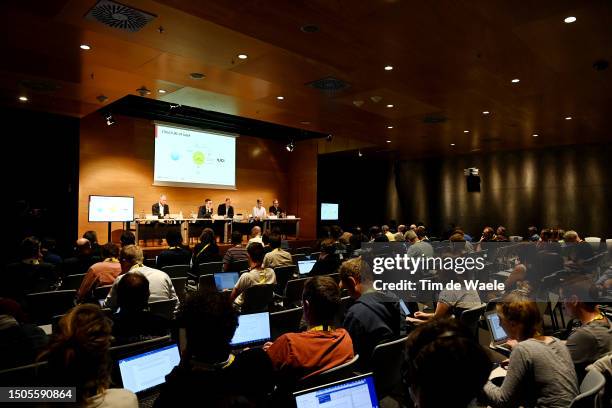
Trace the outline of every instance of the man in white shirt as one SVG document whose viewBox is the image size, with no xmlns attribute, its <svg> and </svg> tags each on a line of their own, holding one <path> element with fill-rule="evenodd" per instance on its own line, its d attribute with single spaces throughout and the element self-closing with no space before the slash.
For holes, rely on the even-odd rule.
<svg viewBox="0 0 612 408">
<path fill-rule="evenodd" d="M 257 220 L 262 220 L 266 218 L 267 216 L 266 211 L 264 206 L 263 208 L 263 199 L 259 198 L 260 199 L 257 199 L 256 205 L 253 209 L 252 213 L 253 217 Z"/>
<path fill-rule="evenodd" d="M 122 248 L 120 254 L 119 259 L 123 273 L 116 278 L 104 303 L 104 307 L 109 308 L 114 311 L 117 309 L 117 286 L 124 274 L 137 271 L 143 274 L 149 282 L 149 287 L 150 293 L 149 302 L 172 299 L 175 300 L 175 311 L 178 311 L 179 305 L 179 300 L 170 278 L 165 272 L 152 268 L 143 265 L 144 258 L 143 253 L 141 248 L 135 245 L 129 245 Z"/>
<path fill-rule="evenodd" d="M 159 199 L 159 202 L 152 205 L 152 215 L 157 216 L 160 218 L 166 218 L 169 214 L 169 206 L 167 203 L 167 199 L 166 195 L 161 195 Z"/>
<path fill-rule="evenodd" d="M 251 230 L 251 237 L 249 240 L 247 244 L 247 248 L 251 243 L 255 242 L 260 243 L 263 247 L 263 242 L 261 234 L 261 227 L 257 226 L 254 226 Z"/>
</svg>

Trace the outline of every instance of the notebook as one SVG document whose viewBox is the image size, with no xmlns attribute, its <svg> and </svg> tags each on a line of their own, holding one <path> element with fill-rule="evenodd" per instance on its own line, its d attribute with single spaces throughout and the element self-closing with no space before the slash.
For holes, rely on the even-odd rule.
<svg viewBox="0 0 612 408">
<path fill-rule="evenodd" d="M 309 274 L 313 267 L 316 262 L 316 260 L 303 260 L 297 262 L 300 275 L 304 275 Z"/>
<path fill-rule="evenodd" d="M 269 312 L 263 312 L 259 313 L 238 315 L 238 326 L 230 344 L 232 348 L 236 349 L 265 343 L 271 339 L 270 328 L 270 321 Z"/>
<path fill-rule="evenodd" d="M 231 289 L 233 289 L 237 282 L 239 278 L 239 272 L 222 272 L 220 273 L 215 273 L 214 276 L 215 284 L 218 290 L 221 291 Z"/>
<path fill-rule="evenodd" d="M 378 408 L 379 404 L 375 389 L 373 375 L 370 373 L 359 376 L 294 393 L 295 400 L 297 408 L 315 408 L 319 407 L 348 408 Z"/>
</svg>

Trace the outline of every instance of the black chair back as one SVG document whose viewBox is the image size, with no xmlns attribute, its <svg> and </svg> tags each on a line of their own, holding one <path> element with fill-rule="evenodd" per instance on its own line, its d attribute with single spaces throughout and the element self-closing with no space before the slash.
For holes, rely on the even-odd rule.
<svg viewBox="0 0 612 408">
<path fill-rule="evenodd" d="M 406 337 L 380 344 L 375 347 L 370 360 L 370 367 L 374 374 L 377 394 L 380 400 L 394 391 L 401 392 L 402 386 L 402 377 L 401 372 L 404 359 L 404 353 Z"/>
<path fill-rule="evenodd" d="M 303 307 L 299 307 L 281 311 L 270 313 L 270 326 L 272 339 L 276 339 L 285 333 L 294 332 L 300 332 L 300 325 L 303 314 Z"/>
<path fill-rule="evenodd" d="M 320 256 L 320 252 L 312 252 L 309 259 L 314 260 L 318 260 L 319 256 Z"/>
<path fill-rule="evenodd" d="M 21 366 L 3 370 L 0 371 L 0 383 L 3 386 L 16 386 L 21 387 L 42 385 L 47 369 L 47 361 Z"/>
<path fill-rule="evenodd" d="M 307 260 L 308 258 L 306 254 L 302 253 L 295 253 L 297 254 L 292 254 L 292 263 L 296 266 L 298 261 Z"/>
<path fill-rule="evenodd" d="M 254 313 L 268 311 L 273 301 L 274 285 L 270 284 L 260 284 L 249 287 L 242 293 L 243 298 L 243 303 L 241 307 L 241 313 L 245 314 L 248 313 Z"/>
<path fill-rule="evenodd" d="M 113 285 L 103 285 L 105 286 L 100 286 L 94 289 L 94 298 L 97 300 L 101 300 L 105 299 L 108 295 L 112 286 Z"/>
<path fill-rule="evenodd" d="M 482 304 L 482 305 L 469 309 L 463 311 L 460 316 L 460 321 L 469 329 L 473 336 L 474 340 L 478 342 L 478 336 L 479 322 L 487 306 L 486 304 Z"/>
<path fill-rule="evenodd" d="M 34 321 L 38 324 L 47 324 L 51 322 L 53 316 L 67 313 L 75 304 L 76 290 L 60 290 L 58 291 L 54 291 L 28 294 L 26 297 L 27 307 Z"/>
<path fill-rule="evenodd" d="M 223 271 L 223 262 L 206 262 L 208 263 L 203 263 L 199 264 L 198 270 L 200 275 L 217 273 Z"/>
<path fill-rule="evenodd" d="M 355 376 L 357 368 L 357 363 L 359 356 L 357 353 L 352 359 L 347 362 L 318 374 L 297 382 L 296 387 L 296 391 L 302 390 L 330 383 Z"/>
<path fill-rule="evenodd" d="M 249 262 L 248 260 L 244 260 L 242 261 L 238 261 L 230 262 L 228 271 L 233 272 L 237 272 L 250 269 L 249 268 Z"/>
<path fill-rule="evenodd" d="M 288 281 L 294 278 L 297 272 L 297 268 L 296 265 L 287 265 L 289 266 L 284 266 L 273 268 L 276 276 L 276 282 L 277 282 L 275 290 L 276 293 L 282 296 L 284 293 L 286 285 Z"/>
<path fill-rule="evenodd" d="M 180 302 L 184 302 L 186 294 L 187 277 L 174 277 L 176 278 L 171 278 L 172 283 L 175 290 L 180 301 Z"/>
<path fill-rule="evenodd" d="M 216 289 L 216 286 L 213 274 L 204 274 L 199 276 L 198 283 L 198 288 L 199 290 L 206 289 Z"/>
<path fill-rule="evenodd" d="M 190 265 L 173 265 L 169 266 L 165 266 L 160 269 L 169 275 L 168 276 L 171 278 L 181 278 L 185 277 L 186 278 L 188 273 L 191 269 Z"/>
<path fill-rule="evenodd" d="M 142 341 L 127 344 L 111 347 L 109 351 L 113 360 L 117 360 L 119 358 L 136 354 L 157 348 L 167 344 L 171 344 L 173 342 L 171 336 L 167 335 L 168 336 L 159 337 Z"/>
<path fill-rule="evenodd" d="M 80 287 L 83 279 L 86 274 L 78 274 L 74 275 L 69 275 L 63 278 L 62 280 L 61 289 L 66 290 L 72 290 L 70 289 L 78 290 Z"/>
<path fill-rule="evenodd" d="M 169 299 L 165 300 L 161 300 L 152 302 L 149 302 L 148 306 L 151 313 L 165 318 L 171 320 L 174 318 L 174 312 L 176 305 L 176 299 Z"/>
<path fill-rule="evenodd" d="M 293 279 L 288 281 L 286 285 L 285 292 L 285 307 L 300 306 L 302 305 L 302 295 L 305 282 L 308 278 L 302 278 L 300 279 Z"/>
<path fill-rule="evenodd" d="M 300 247 L 295 250 L 296 254 L 301 254 L 310 255 L 312 251 L 312 248 L 310 247 Z"/>
</svg>

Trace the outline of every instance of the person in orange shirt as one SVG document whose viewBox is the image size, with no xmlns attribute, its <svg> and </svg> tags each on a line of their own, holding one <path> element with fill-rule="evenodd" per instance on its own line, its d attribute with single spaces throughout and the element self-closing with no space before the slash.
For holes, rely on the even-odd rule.
<svg viewBox="0 0 612 408">
<path fill-rule="evenodd" d="M 82 281 L 81 285 L 77 293 L 77 300 L 80 302 L 88 300 L 91 290 L 98 286 L 101 286 L 113 284 L 115 280 L 121 273 L 121 266 L 118 259 L 119 247 L 110 242 L 102 246 L 102 254 L 104 261 L 93 264 L 88 270 Z"/>
<path fill-rule="evenodd" d="M 300 333 L 285 333 L 272 343 L 268 342 L 263 347 L 272 361 L 274 369 L 281 378 L 298 380 L 308 378 L 349 361 L 354 357 L 352 341 L 348 332 L 342 328 L 335 328 L 333 325 L 336 314 L 340 305 L 340 290 L 334 279 L 328 276 L 317 276 L 307 280 L 304 286 L 303 297 L 304 316 L 308 324 L 308 330 Z"/>
</svg>

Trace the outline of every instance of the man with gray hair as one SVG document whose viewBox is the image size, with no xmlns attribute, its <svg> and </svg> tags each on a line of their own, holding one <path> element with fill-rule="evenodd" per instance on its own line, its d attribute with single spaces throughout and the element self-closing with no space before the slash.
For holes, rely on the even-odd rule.
<svg viewBox="0 0 612 408">
<path fill-rule="evenodd" d="M 422 256 L 427 257 L 433 257 L 434 253 L 432 245 L 427 242 L 419 240 L 418 236 L 414 230 L 411 229 L 407 231 L 405 236 L 407 241 L 411 244 L 407 251 L 407 257 L 418 257 Z"/>
<path fill-rule="evenodd" d="M 394 235 L 395 239 L 395 241 L 399 241 L 401 242 L 405 241 L 405 234 L 407 229 L 405 225 L 401 224 L 400 224 L 397 229 L 397 233 Z"/>
<path fill-rule="evenodd" d="M 389 242 L 394 241 L 395 241 L 395 234 L 392 233 L 388 225 L 383 225 L 381 228 L 382 232 L 387 238 Z"/>
<path fill-rule="evenodd" d="M 152 215 L 157 216 L 161 219 L 162 218 L 166 218 L 168 217 L 170 212 L 169 210 L 169 206 L 167 203 L 167 199 L 166 195 L 162 194 L 159 199 L 159 202 L 152 205 Z"/>
<path fill-rule="evenodd" d="M 179 300 L 170 278 L 165 272 L 152 268 L 143 265 L 144 258 L 143 253 L 141 248 L 135 245 L 129 245 L 122 248 L 119 256 L 122 272 L 115 280 L 105 301 L 103 306 L 115 311 L 117 308 L 117 286 L 125 274 L 133 272 L 139 272 L 146 277 L 149 282 L 149 289 L 150 293 L 149 302 L 153 302 L 157 301 L 170 299 L 175 301 L 175 311 L 177 311 L 179 306 Z M 167 316 L 167 318 L 172 318 L 172 316 Z"/>
</svg>

